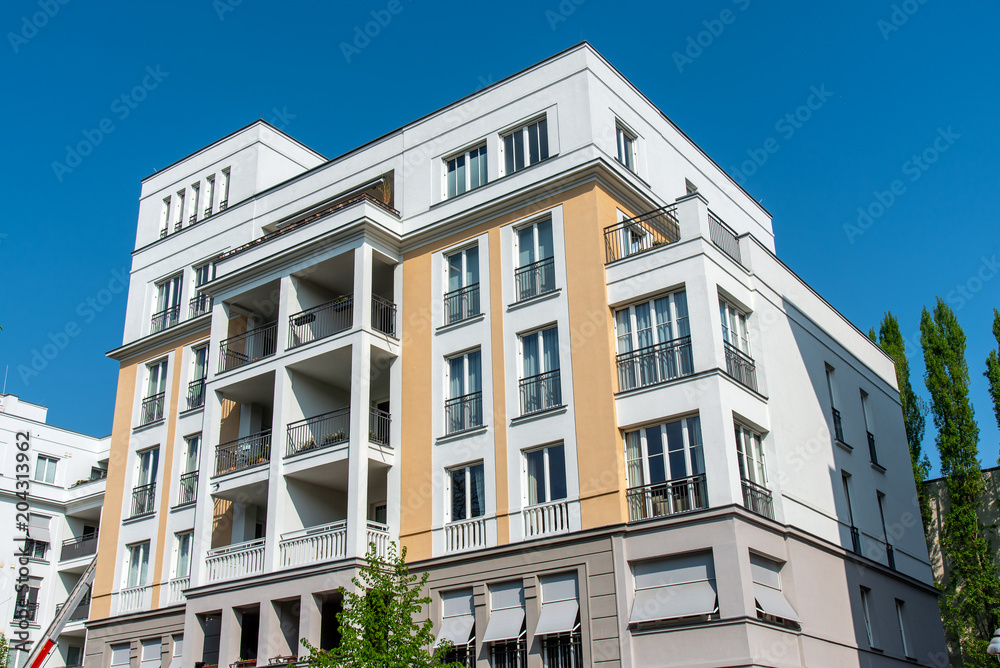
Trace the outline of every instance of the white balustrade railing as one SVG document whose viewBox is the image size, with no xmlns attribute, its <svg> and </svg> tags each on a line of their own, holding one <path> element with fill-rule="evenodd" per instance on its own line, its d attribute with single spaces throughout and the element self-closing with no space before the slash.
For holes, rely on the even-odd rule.
<svg viewBox="0 0 1000 668">
<path fill-rule="evenodd" d="M 368 544 L 375 544 L 377 553 L 381 558 L 386 558 L 388 554 L 388 548 L 390 540 L 389 536 L 388 527 L 382 524 L 375 522 L 368 522 L 367 539 Z"/>
<path fill-rule="evenodd" d="M 123 613 L 141 610 L 147 608 L 146 601 L 146 593 L 150 586 L 137 586 L 120 590 L 119 598 L 119 612 Z"/>
<path fill-rule="evenodd" d="M 483 516 L 475 519 L 453 522 L 445 525 L 445 549 L 450 552 L 462 551 L 486 547 L 486 520 Z"/>
<path fill-rule="evenodd" d="M 569 509 L 567 500 L 533 506 L 523 509 L 522 513 L 524 529 L 524 537 L 529 538 L 537 536 L 569 532 Z"/>
<path fill-rule="evenodd" d="M 206 562 L 208 582 L 234 579 L 263 572 L 264 564 L 264 538 L 261 538 L 210 550 L 207 555 Z"/>
<path fill-rule="evenodd" d="M 180 578 L 174 578 L 168 582 L 167 592 L 168 598 L 167 603 L 171 604 L 183 602 L 187 600 L 182 591 L 190 586 L 190 577 L 182 577 Z"/>
<path fill-rule="evenodd" d="M 280 560 L 280 567 L 290 567 L 344 558 L 346 554 L 346 542 L 347 536 L 346 521 L 343 520 L 320 526 L 306 528 L 301 530 L 283 534 L 279 544 Z"/>
</svg>

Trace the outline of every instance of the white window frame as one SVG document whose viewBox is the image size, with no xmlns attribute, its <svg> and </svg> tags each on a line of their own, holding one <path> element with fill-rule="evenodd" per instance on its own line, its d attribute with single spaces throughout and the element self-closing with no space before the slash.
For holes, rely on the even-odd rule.
<svg viewBox="0 0 1000 668">
<path fill-rule="evenodd" d="M 153 315 L 159 314 L 171 309 L 177 309 L 177 313 L 174 319 L 174 325 L 180 318 L 180 308 L 182 300 L 182 283 L 183 273 L 178 273 L 155 283 L 155 293 L 153 307 Z M 159 331 L 165 329 L 169 326 L 165 324 Z"/>
<path fill-rule="evenodd" d="M 825 374 L 829 395 L 831 408 L 836 410 L 838 405 L 835 378 L 834 379 L 835 369 L 827 363 L 825 366 Z"/>
<path fill-rule="evenodd" d="M 449 399 L 453 399 L 466 396 L 473 392 L 482 392 L 482 352 L 480 348 L 476 348 L 447 357 L 445 367 L 445 385 L 448 389 L 447 393 Z M 457 395 L 452 396 L 452 362 L 462 359 L 461 389 Z M 477 354 L 479 355 L 479 369 L 478 373 L 480 390 L 470 390 L 470 367 L 471 361 L 470 357 Z"/>
<path fill-rule="evenodd" d="M 454 198 L 488 184 L 488 155 L 487 142 L 483 141 L 462 151 L 450 155 L 442 160 L 443 168 L 442 199 L 446 200 Z M 456 162 L 456 168 L 458 161 L 463 161 L 464 171 L 463 183 L 458 183 L 457 175 L 455 182 L 455 192 L 451 193 L 450 184 L 451 164 Z M 478 183 L 473 183 L 471 166 L 473 159 L 478 160 L 481 167 Z"/>
<path fill-rule="evenodd" d="M 901 642 L 902 643 L 903 655 L 908 658 L 912 658 L 910 653 L 905 630 L 904 613 L 904 608 L 905 602 L 899 599 L 895 599 L 895 606 Z"/>
<path fill-rule="evenodd" d="M 766 487 L 767 482 L 766 467 L 763 442 L 764 437 L 758 432 L 737 421 L 735 425 L 735 433 L 737 444 L 737 450 L 741 479 Z"/>
<path fill-rule="evenodd" d="M 681 289 L 615 310 L 614 322 L 617 354 L 632 352 L 640 350 L 637 310 L 648 309 L 651 333 L 653 341 L 652 345 L 667 343 L 691 336 L 690 331 L 690 319 L 685 290 Z M 657 317 L 656 302 L 667 298 L 668 320 L 663 323 L 658 322 Z M 660 328 L 665 325 L 669 328 L 669 337 L 665 337 Z M 627 349 L 623 344 L 627 339 L 628 343 Z M 683 309 L 683 315 L 679 314 Z"/>
<path fill-rule="evenodd" d="M 230 183 L 231 167 L 226 167 L 221 170 L 220 200 L 220 204 L 219 206 L 220 212 L 228 208 L 228 203 L 230 188 Z"/>
<path fill-rule="evenodd" d="M 481 284 L 481 257 L 479 243 L 470 245 L 443 253 L 443 295 L 447 296 L 456 293 L 463 299 L 461 307 L 456 312 L 454 308 L 446 304 L 444 311 L 445 325 L 455 323 L 477 315 L 481 312 L 481 288 L 473 303 L 469 298 L 468 294 L 460 292 Z M 452 260 L 457 257 L 460 265 L 460 286 L 452 289 L 451 282 Z M 469 261 L 470 251 L 475 251 L 476 258 L 475 262 L 476 268 L 474 280 L 470 279 Z"/>
<path fill-rule="evenodd" d="M 173 578 L 181 578 L 190 577 L 191 571 L 191 562 L 193 554 L 193 530 L 189 530 L 174 533 L 175 541 L 173 565 Z M 182 565 L 181 561 L 183 552 L 182 550 L 185 540 L 187 543 L 187 555 L 186 572 L 182 572 Z"/>
<path fill-rule="evenodd" d="M 551 156 L 548 130 L 547 115 L 543 114 L 511 130 L 501 133 L 499 145 L 500 158 L 499 163 L 503 169 L 503 176 L 510 175 L 547 159 Z M 530 149 L 531 133 L 531 128 L 536 128 L 538 143 L 538 159 L 532 162 Z M 517 142 L 516 137 L 519 133 L 521 138 L 522 159 L 523 163 L 521 167 L 517 167 Z M 510 166 L 507 165 L 507 154 L 513 151 L 510 161 Z M 510 147 L 507 146 L 507 138 L 511 138 Z"/>
<path fill-rule="evenodd" d="M 155 446 L 137 452 L 135 475 L 136 484 L 132 487 L 138 487 L 156 483 L 159 471 L 159 446 Z"/>
<path fill-rule="evenodd" d="M 636 163 L 637 155 L 636 145 L 638 138 L 636 134 L 625 126 L 621 121 L 616 121 L 616 157 L 617 161 L 630 171 L 637 174 L 638 172 Z"/>
<path fill-rule="evenodd" d="M 149 398 L 166 392 L 169 371 L 167 358 L 163 358 L 146 365 L 146 373 L 147 379 L 146 388 L 146 392 L 143 398 Z"/>
<path fill-rule="evenodd" d="M 214 214 L 215 181 L 215 174 L 206 177 L 205 181 L 206 183 L 206 206 L 203 207 L 204 210 L 203 217 L 206 218 Z"/>
<path fill-rule="evenodd" d="M 58 469 L 59 458 L 46 454 L 39 453 L 36 458 L 33 481 L 49 484 L 55 484 L 55 479 Z M 38 474 L 42 473 L 40 465 L 43 459 L 46 463 L 44 473 L 40 478 Z M 51 480 L 47 479 L 51 476 Z"/>
<path fill-rule="evenodd" d="M 720 313 L 722 324 L 723 341 L 751 358 L 751 345 L 748 326 L 749 314 L 729 301 L 720 297 L 719 301 Z"/>
<path fill-rule="evenodd" d="M 126 566 L 124 570 L 123 587 L 128 589 L 146 586 L 149 575 L 149 562 L 150 540 L 130 544 L 126 546 Z M 140 557 L 139 569 L 136 573 L 135 581 L 133 584 L 133 568 L 137 555 Z"/>
<path fill-rule="evenodd" d="M 172 209 L 171 204 L 171 196 L 167 196 L 163 200 L 161 212 L 159 235 L 161 238 L 167 236 L 170 230 L 171 214 Z"/>
<path fill-rule="evenodd" d="M 872 649 L 878 649 L 877 640 L 872 623 L 870 604 L 870 599 L 871 589 L 864 587 L 860 587 L 862 613 L 864 618 L 865 627 L 869 644 Z"/>
<path fill-rule="evenodd" d="M 562 442 L 526 449 L 522 451 L 522 463 L 523 485 L 522 502 L 524 507 L 532 507 L 565 500 L 569 497 L 568 473 L 566 445 Z M 536 499 L 532 504 L 530 497 L 532 488 L 529 477 L 528 456 L 538 452 L 543 452 L 543 467 L 542 465 L 545 498 L 541 500 Z M 557 448 L 562 448 L 563 466 L 563 486 L 565 490 L 565 495 L 559 498 L 553 498 L 552 485 L 552 473 L 550 461 L 550 451 Z"/>
<path fill-rule="evenodd" d="M 677 418 L 639 428 L 625 431 L 624 440 L 627 484 L 629 488 L 636 488 L 678 480 L 705 474 L 704 444 L 699 415 Z M 662 446 L 662 452 L 652 456 L 661 457 L 665 481 L 652 481 L 647 435 L 648 429 L 658 429 L 660 433 L 660 442 Z M 668 439 L 668 426 L 680 423 L 682 431 L 682 449 L 670 451 Z M 685 475 L 676 475 L 671 466 L 670 457 L 671 452 L 682 452 L 685 465 Z M 629 440 L 632 434 L 638 434 L 638 457 L 631 456 Z M 642 480 L 637 482 L 634 478 L 636 473 L 641 473 Z"/>
<path fill-rule="evenodd" d="M 191 184 L 190 189 L 192 194 L 190 200 L 190 204 L 188 216 L 188 225 L 195 223 L 198 219 L 199 215 L 198 209 L 201 203 L 200 192 L 201 187 L 199 181 Z"/>
<path fill-rule="evenodd" d="M 446 469 L 446 498 L 445 519 L 447 523 L 472 520 L 486 516 L 486 491 L 485 468 L 484 462 L 482 460 Z M 465 517 L 459 519 L 453 518 L 454 498 L 455 492 L 453 474 L 461 471 L 464 475 L 465 495 Z M 483 471 L 483 487 L 480 494 L 481 506 L 479 515 L 473 515 L 472 498 L 472 487 L 473 475 L 472 469 L 476 467 L 481 467 Z"/>
<path fill-rule="evenodd" d="M 202 445 L 202 433 L 196 433 L 188 436 L 184 438 L 184 447 L 181 474 L 196 472 L 199 470 Z M 192 456 L 192 449 L 195 455 Z M 192 448 L 192 443 L 194 443 L 194 447 Z"/>
<path fill-rule="evenodd" d="M 191 363 L 191 382 L 207 379 L 209 367 L 209 343 L 192 346 Z M 199 356 L 204 352 L 202 375 L 198 375 Z"/>
<path fill-rule="evenodd" d="M 172 227 L 172 231 L 176 232 L 182 230 L 184 220 L 186 204 L 186 189 L 182 189 L 177 191 L 174 203 L 174 207 Z"/>
<path fill-rule="evenodd" d="M 551 217 L 546 216 L 523 225 L 516 226 L 513 230 L 514 256 L 515 262 L 518 269 L 536 264 L 554 257 L 555 253 L 555 227 Z M 520 242 L 521 232 L 530 228 L 532 231 L 532 243 L 531 254 L 533 259 L 525 265 L 520 264 Z M 550 231 L 552 244 L 551 254 L 544 257 L 540 257 L 541 252 L 539 246 L 539 226 L 548 222 Z"/>
</svg>

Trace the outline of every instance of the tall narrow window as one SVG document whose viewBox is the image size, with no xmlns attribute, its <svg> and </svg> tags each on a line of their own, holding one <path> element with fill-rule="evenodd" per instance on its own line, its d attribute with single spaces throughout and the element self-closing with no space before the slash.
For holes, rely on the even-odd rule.
<svg viewBox="0 0 1000 668">
<path fill-rule="evenodd" d="M 178 504 L 192 503 L 196 500 L 197 492 L 199 461 L 199 453 L 201 441 L 201 435 L 197 434 L 185 438 L 185 449 L 180 478 L 180 484 Z"/>
<path fill-rule="evenodd" d="M 475 666 L 475 614 L 473 590 L 471 588 L 441 593 L 442 622 L 440 631 L 435 642 L 435 648 L 445 641 L 452 642 L 452 649 L 442 658 L 446 662 L 456 662 L 464 666 Z"/>
<path fill-rule="evenodd" d="M 525 452 L 526 492 L 525 502 L 529 505 L 542 504 L 565 499 L 567 495 L 565 455 L 563 444 L 558 444 Z"/>
<path fill-rule="evenodd" d="M 867 638 L 871 648 L 878 648 L 877 639 L 874 632 L 870 607 L 871 590 L 865 587 L 860 587 L 861 605 Z"/>
<path fill-rule="evenodd" d="M 155 489 L 158 470 L 158 447 L 137 453 L 135 484 L 133 488 L 132 516 L 138 516 L 155 512 Z"/>
<path fill-rule="evenodd" d="M 205 401 L 205 383 L 207 375 L 209 349 L 208 345 L 202 345 L 192 348 L 192 360 L 191 379 L 189 382 L 187 400 L 187 408 L 190 410 L 203 406 Z"/>
<path fill-rule="evenodd" d="M 449 398 L 445 403 L 446 433 L 451 434 L 482 426 L 483 418 L 481 352 L 478 350 L 449 358 L 447 367 L 448 377 Z"/>
<path fill-rule="evenodd" d="M 215 191 L 215 175 L 211 175 L 206 178 L 204 209 L 204 217 L 208 217 L 212 215 L 213 211 Z"/>
<path fill-rule="evenodd" d="M 448 470 L 448 479 L 450 486 L 450 514 L 447 521 L 453 522 L 476 518 L 485 515 L 485 489 L 484 466 L 481 462 L 471 465 Z"/>
<path fill-rule="evenodd" d="M 219 210 L 221 211 L 225 210 L 228 206 L 230 183 L 230 168 L 224 168 L 221 172 L 220 197 Z"/>
<path fill-rule="evenodd" d="M 556 326 L 521 336 L 522 375 L 519 384 L 521 404 L 521 414 L 525 415 L 542 411 L 562 405 L 558 333 Z"/>
<path fill-rule="evenodd" d="M 179 320 L 181 297 L 181 275 L 179 274 L 156 284 L 156 295 L 151 323 L 151 333 L 156 333 L 177 324 Z"/>
<path fill-rule="evenodd" d="M 626 474 L 629 489 L 627 495 L 631 521 L 668 515 L 708 507 L 708 501 L 702 438 L 699 417 L 690 417 L 625 433 Z"/>
<path fill-rule="evenodd" d="M 861 389 L 860 394 L 862 413 L 865 425 L 870 458 L 871 463 L 879 467 L 878 456 L 870 411 L 870 406 L 869 395 Z"/>
<path fill-rule="evenodd" d="M 549 157 L 547 122 L 545 118 L 521 127 L 503 136 L 502 147 L 504 158 L 505 174 L 509 175 Z"/>
<path fill-rule="evenodd" d="M 889 542 L 884 512 L 884 504 L 885 496 L 882 492 L 878 491 L 876 493 L 881 525 L 883 534 L 883 540 L 885 547 L 887 564 L 891 569 L 895 569 L 895 562 L 893 546 Z"/>
<path fill-rule="evenodd" d="M 517 266 L 515 273 L 515 293 L 517 301 L 523 301 L 555 290 L 555 271 L 552 221 L 548 218 L 515 230 Z"/>
<path fill-rule="evenodd" d="M 128 564 L 125 587 L 130 588 L 145 586 L 147 580 L 147 576 L 150 542 L 146 541 L 140 543 L 134 544 L 127 547 L 128 557 Z"/>
<path fill-rule="evenodd" d="M 479 263 L 478 245 L 446 255 L 446 280 L 447 286 L 444 298 L 445 324 L 451 324 L 478 315 L 480 310 Z"/>
<path fill-rule="evenodd" d="M 162 360 L 147 366 L 147 387 L 141 407 L 140 425 L 146 425 L 163 419 L 164 413 L 165 394 L 167 379 L 167 360 Z"/>
<path fill-rule="evenodd" d="M 835 439 L 841 443 L 845 443 L 841 415 L 837 407 L 838 405 L 834 375 L 834 368 L 828 364 L 825 367 L 825 373 L 833 419 Z"/>
<path fill-rule="evenodd" d="M 196 317 L 210 311 L 213 303 L 212 298 L 203 292 L 200 288 L 215 278 L 215 267 L 214 262 L 207 262 L 194 266 L 194 279 L 195 295 L 190 302 L 190 317 Z"/>
<path fill-rule="evenodd" d="M 852 543 L 852 548 L 855 553 L 861 554 L 860 533 L 854 522 L 850 486 L 850 474 L 842 471 L 842 483 L 845 500 Z"/>
<path fill-rule="evenodd" d="M 736 422 L 735 431 L 742 489 L 745 507 L 753 512 L 773 519 L 773 506 L 772 495 L 767 486 L 766 470 L 764 459 L 762 436 L 756 432 Z"/>
<path fill-rule="evenodd" d="M 617 160 L 628 169 L 634 172 L 636 171 L 635 162 L 635 135 L 619 124 L 616 128 L 617 152 Z"/>
<path fill-rule="evenodd" d="M 483 642 L 489 645 L 490 665 L 495 668 L 520 668 L 526 665 L 526 638 L 523 585 L 520 581 L 508 582 L 489 586 L 489 603 L 490 607 L 489 620 L 483 636 Z"/>
<path fill-rule="evenodd" d="M 909 650 L 905 628 L 904 617 L 904 602 L 896 598 L 895 603 L 897 621 L 899 630 L 903 653 L 907 658 L 911 657 Z"/>
<path fill-rule="evenodd" d="M 58 459 L 48 456 L 39 454 L 36 460 L 36 464 L 33 479 L 38 482 L 42 482 L 50 484 L 54 484 Z"/>
<path fill-rule="evenodd" d="M 183 189 L 178 191 L 174 200 L 173 229 L 175 231 L 181 231 L 184 222 L 186 194 Z"/>
<path fill-rule="evenodd" d="M 175 578 L 184 578 L 189 577 L 190 573 L 191 559 L 191 548 L 193 536 L 193 531 L 186 531 L 175 534 L 177 552 L 176 556 L 175 573 Z"/>
<path fill-rule="evenodd" d="M 164 198 L 161 211 L 159 235 L 162 238 L 168 235 L 170 227 L 171 205 L 171 198 L 169 197 Z"/>
<path fill-rule="evenodd" d="M 191 194 L 191 204 L 188 216 L 188 223 L 192 224 L 196 223 L 199 212 L 199 207 L 201 203 L 200 196 L 200 183 L 196 182 L 190 186 Z"/>
<path fill-rule="evenodd" d="M 746 313 L 724 300 L 720 300 L 720 310 L 727 374 L 743 385 L 755 391 L 757 390 L 755 364 L 751 354 Z"/>
<path fill-rule="evenodd" d="M 534 635 L 541 638 L 543 665 L 547 668 L 579 668 L 583 667 L 581 629 L 579 617 L 579 594 L 576 573 L 567 573 L 540 578 L 541 607 Z"/>
<path fill-rule="evenodd" d="M 445 160 L 446 176 L 446 197 L 451 198 L 487 184 L 487 149 L 485 143 L 474 148 Z"/>
<path fill-rule="evenodd" d="M 146 639 L 141 640 L 141 651 L 139 668 L 160 668 L 162 659 L 161 658 L 162 649 L 161 644 L 161 637 Z"/>
<path fill-rule="evenodd" d="M 656 384 L 693 373 L 693 365 L 686 293 L 680 291 L 615 311 L 615 329 L 617 344 L 617 365 L 619 377 L 619 390 L 624 391 Z"/>
</svg>

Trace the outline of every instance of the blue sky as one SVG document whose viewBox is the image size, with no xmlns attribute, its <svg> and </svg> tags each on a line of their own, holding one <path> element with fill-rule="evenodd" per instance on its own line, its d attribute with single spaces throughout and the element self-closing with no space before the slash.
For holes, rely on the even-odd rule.
<svg viewBox="0 0 1000 668">
<path fill-rule="evenodd" d="M 968 335 L 968 354 L 984 464 L 994 465 L 1000 441 L 982 373 L 991 340 L 992 309 L 999 304 L 997 198 L 1000 175 L 1000 135 L 996 128 L 1000 94 L 995 84 L 1000 45 L 995 35 L 1000 9 L 995 3 L 973 2 L 958 12 L 939 0 L 807 3 L 724 0 L 696 3 L 612 3 L 595 0 L 504 4 L 379 0 L 345 3 L 204 0 L 169 4 L 10 0 L 0 7 L 0 64 L 7 101 L 3 106 L 5 215 L 0 221 L 0 256 L 4 293 L 0 303 L 0 366 L 9 365 L 6 391 L 50 407 L 50 423 L 94 434 L 110 432 L 117 366 L 103 354 L 120 344 L 126 299 L 117 278 L 131 265 L 140 178 L 260 117 L 328 156 L 335 156 L 586 38 L 772 213 L 779 256 L 864 331 L 891 309 L 904 324 L 916 388 L 923 393 L 923 363 L 916 337 L 920 308 L 939 295 L 949 299 Z M 366 42 L 356 35 L 378 18 L 383 23 Z M 67 148 L 82 142 L 87 155 L 70 155 Z M 936 459 L 931 428 L 924 445 Z"/>
</svg>

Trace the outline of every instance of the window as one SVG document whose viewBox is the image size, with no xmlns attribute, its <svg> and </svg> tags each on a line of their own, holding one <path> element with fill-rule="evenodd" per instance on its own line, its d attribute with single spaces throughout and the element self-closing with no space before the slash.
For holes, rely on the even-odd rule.
<svg viewBox="0 0 1000 668">
<path fill-rule="evenodd" d="M 174 200 L 173 229 L 175 231 L 181 231 L 183 224 L 185 209 L 185 204 L 186 194 L 183 189 L 178 191 Z"/>
<path fill-rule="evenodd" d="M 442 622 L 440 631 L 436 639 L 435 646 L 440 645 L 444 641 L 449 641 L 453 644 L 453 648 L 444 658 L 444 662 L 457 662 L 469 667 L 475 664 L 475 618 L 473 594 L 472 588 L 441 593 L 441 602 Z"/>
<path fill-rule="evenodd" d="M 199 465 L 199 453 L 201 438 L 201 434 L 196 434 L 185 438 L 185 451 L 183 465 L 183 473 L 197 472 Z"/>
<path fill-rule="evenodd" d="M 562 405 L 559 354 L 558 332 L 556 326 L 521 336 L 522 375 L 519 384 L 521 404 L 521 414 L 525 415 L 557 407 Z"/>
<path fill-rule="evenodd" d="M 481 352 L 477 350 L 447 359 L 447 381 L 449 397 L 445 404 L 446 434 L 453 434 L 483 425 L 482 398 Z"/>
<path fill-rule="evenodd" d="M 82 666 L 83 662 L 83 648 L 79 646 L 69 645 L 67 647 L 65 664 L 67 668 Z"/>
<path fill-rule="evenodd" d="M 842 482 L 847 512 L 847 516 L 852 542 L 852 548 L 854 552 L 860 555 L 861 553 L 860 533 L 854 522 L 850 488 L 850 474 L 842 471 Z"/>
<path fill-rule="evenodd" d="M 132 517 L 155 512 L 155 490 L 158 467 L 158 447 L 137 454 L 137 465 L 135 483 L 133 488 L 132 511 Z"/>
<path fill-rule="evenodd" d="M 523 587 L 520 581 L 491 585 L 489 589 L 490 601 L 490 617 L 482 641 L 490 644 L 490 665 L 494 668 L 521 668 L 526 665 L 526 643 L 524 598 Z"/>
<path fill-rule="evenodd" d="M 568 573 L 538 578 L 541 594 L 541 608 L 534 636 L 542 638 L 542 650 L 543 664 L 548 668 L 577 668 L 582 666 L 582 647 L 579 617 L 578 586 L 576 573 Z"/>
<path fill-rule="evenodd" d="M 29 513 L 28 520 L 27 538 L 25 542 L 24 551 L 29 557 L 40 559 L 45 559 L 46 553 L 51 542 L 50 527 L 51 517 L 34 513 Z"/>
<path fill-rule="evenodd" d="M 526 475 L 526 489 L 525 502 L 530 506 L 561 500 L 567 498 L 565 453 L 563 444 L 559 444 L 528 451 L 524 455 L 524 463 Z"/>
<path fill-rule="evenodd" d="M 617 345 L 617 362 L 620 390 L 624 391 L 656 384 L 693 373 L 693 364 L 686 292 L 680 291 L 615 311 L 615 330 Z"/>
<path fill-rule="evenodd" d="M 628 169 L 636 173 L 635 158 L 635 144 L 636 136 L 619 123 L 616 128 L 617 154 L 617 160 Z"/>
<path fill-rule="evenodd" d="M 141 656 L 139 668 L 160 668 L 161 662 L 161 638 L 141 639 Z"/>
<path fill-rule="evenodd" d="M 181 275 L 179 274 L 156 284 L 156 295 L 151 322 L 151 333 L 156 333 L 177 324 L 179 318 L 181 298 Z"/>
<path fill-rule="evenodd" d="M 825 367 L 825 373 L 833 419 L 835 439 L 841 443 L 845 443 L 841 417 L 841 415 L 837 407 L 838 403 L 835 389 L 834 374 L 834 368 L 828 364 Z"/>
<path fill-rule="evenodd" d="M 195 223 L 198 217 L 200 202 L 200 183 L 195 183 L 190 186 L 191 194 L 191 204 L 188 219 L 189 225 Z"/>
<path fill-rule="evenodd" d="M 38 454 L 36 461 L 36 465 L 34 473 L 34 480 L 38 482 L 42 482 L 50 484 L 54 484 L 58 459 L 49 456 Z"/>
<path fill-rule="evenodd" d="M 215 266 L 213 262 L 207 262 L 194 267 L 194 284 L 196 292 L 194 297 L 190 300 L 190 317 L 195 317 L 201 315 L 210 311 L 213 303 L 212 298 L 198 289 L 215 278 Z"/>
<path fill-rule="evenodd" d="M 191 380 L 188 387 L 187 406 L 189 410 L 202 407 L 205 401 L 205 381 L 207 376 L 209 348 L 207 344 L 192 349 L 192 363 Z"/>
<path fill-rule="evenodd" d="M 446 282 L 447 286 L 444 300 L 445 324 L 451 324 L 478 315 L 480 311 L 479 264 L 478 245 L 446 255 Z"/>
<path fill-rule="evenodd" d="M 547 218 L 530 225 L 516 229 L 514 234 L 516 247 L 515 252 L 518 264 L 515 273 L 515 295 L 517 301 L 523 301 L 555 290 L 555 276 L 552 220 Z"/>
<path fill-rule="evenodd" d="M 871 463 L 877 467 L 879 467 L 878 455 L 877 451 L 875 438 L 872 432 L 873 427 L 870 412 L 869 395 L 861 389 L 860 393 L 862 412 L 864 420 Z"/>
<path fill-rule="evenodd" d="M 191 531 L 187 531 L 175 534 L 176 546 L 175 578 L 185 578 L 190 575 L 191 555 L 191 549 L 193 534 Z"/>
<path fill-rule="evenodd" d="M 446 198 L 451 198 L 487 184 L 487 149 L 485 143 L 445 160 L 446 174 Z"/>
<path fill-rule="evenodd" d="M 723 341 L 730 346 L 749 356 L 751 351 L 747 326 L 747 315 L 742 311 L 728 302 L 720 299 L 720 314 L 722 322 Z"/>
<path fill-rule="evenodd" d="M 625 433 L 625 448 L 629 514 L 632 521 L 704 508 L 708 506 L 702 438 L 699 417 L 692 417 L 651 426 Z"/>
<path fill-rule="evenodd" d="M 542 118 L 519 128 L 502 137 L 502 148 L 504 155 L 505 174 L 509 175 L 526 167 L 534 164 L 549 157 L 549 150 L 546 118 Z"/>
<path fill-rule="evenodd" d="M 147 579 L 147 575 L 150 541 L 146 541 L 141 543 L 131 545 L 127 547 L 128 567 L 127 565 L 125 588 L 131 588 L 145 586 Z"/>
<path fill-rule="evenodd" d="M 111 668 L 123 668 L 129 666 L 130 662 L 130 643 L 122 643 L 110 645 L 111 655 Z"/>
<path fill-rule="evenodd" d="M 485 497 L 484 466 L 481 462 L 471 465 L 448 470 L 448 481 L 450 485 L 450 515 L 448 521 L 453 522 L 482 517 L 485 513 Z"/>
<path fill-rule="evenodd" d="M 635 625 L 644 625 L 652 623 L 683 620 L 710 619 L 718 616 L 718 601 L 712 552 L 700 552 L 640 562 L 632 566 L 635 593 L 628 623 Z"/>
<path fill-rule="evenodd" d="M 165 394 L 168 368 L 166 359 L 147 365 L 147 390 L 141 406 L 140 425 L 146 425 L 163 419 L 164 415 Z"/>
<path fill-rule="evenodd" d="M 749 481 L 762 486 L 767 484 L 764 460 L 764 455 L 761 435 L 736 422 L 735 430 L 741 480 Z"/>
<path fill-rule="evenodd" d="M 38 598 L 40 590 L 41 578 L 29 577 L 28 584 L 17 590 L 17 596 L 15 600 L 14 614 L 13 619 L 30 622 L 35 622 L 37 618 L 38 606 Z"/>
<path fill-rule="evenodd" d="M 860 587 L 861 605 L 868 642 L 871 648 L 877 648 L 876 638 L 873 630 L 871 613 L 870 608 L 870 598 L 871 590 L 865 587 Z"/>
<path fill-rule="evenodd" d="M 782 592 L 780 573 L 782 564 L 762 556 L 750 553 L 750 558 L 754 595 L 758 618 L 767 621 L 788 625 L 798 625 L 798 616 Z"/>
<path fill-rule="evenodd" d="M 171 198 L 169 197 L 164 198 L 161 210 L 160 225 L 160 238 L 167 236 L 169 232 L 171 209 Z"/>
<path fill-rule="evenodd" d="M 221 170 L 221 183 L 220 187 L 221 195 L 219 206 L 219 210 L 221 211 L 225 210 L 228 206 L 230 183 L 230 168 L 227 167 Z"/>
<path fill-rule="evenodd" d="M 50 545 L 46 542 L 29 538 L 25 540 L 23 553 L 29 558 L 41 560 L 45 560 L 45 556 L 49 546 Z"/>
<path fill-rule="evenodd" d="M 904 602 L 896 598 L 895 604 L 897 620 L 903 652 L 903 655 L 909 658 L 911 655 L 909 651 L 905 629 L 904 618 Z"/>
<path fill-rule="evenodd" d="M 205 202 L 204 217 L 208 217 L 212 215 L 213 211 L 215 190 L 215 175 L 206 177 L 206 193 Z"/>
</svg>

